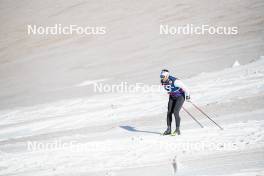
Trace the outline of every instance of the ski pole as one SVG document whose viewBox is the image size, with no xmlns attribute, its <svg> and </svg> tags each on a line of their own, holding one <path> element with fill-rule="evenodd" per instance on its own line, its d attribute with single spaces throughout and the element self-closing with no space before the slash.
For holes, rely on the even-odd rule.
<svg viewBox="0 0 264 176">
<path fill-rule="evenodd" d="M 191 101 L 189 102 L 199 111 L 204 115 L 210 120 L 218 127 L 222 130 L 224 129 L 211 118 L 201 109 L 195 104 Z"/>
<path fill-rule="evenodd" d="M 194 121 L 198 124 L 199 124 L 200 127 L 203 128 L 203 125 L 191 114 L 188 110 L 183 107 L 183 109 Z"/>
</svg>

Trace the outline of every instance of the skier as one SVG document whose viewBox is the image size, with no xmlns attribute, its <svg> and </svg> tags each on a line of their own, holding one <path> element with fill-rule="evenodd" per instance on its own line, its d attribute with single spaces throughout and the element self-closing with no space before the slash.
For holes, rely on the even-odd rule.
<svg viewBox="0 0 264 176">
<path fill-rule="evenodd" d="M 181 80 L 170 75 L 168 70 L 167 69 L 163 69 L 160 74 L 161 82 L 161 83 L 164 87 L 167 92 L 168 90 L 169 98 L 168 106 L 167 119 L 167 128 L 165 132 L 164 131 L 164 135 L 170 135 L 171 133 L 172 113 L 175 117 L 176 129 L 172 134 L 172 135 L 176 135 L 176 134 L 180 135 L 180 122 L 181 120 L 179 114 L 181 108 L 185 100 L 190 102 L 190 94 L 188 90 Z"/>
</svg>

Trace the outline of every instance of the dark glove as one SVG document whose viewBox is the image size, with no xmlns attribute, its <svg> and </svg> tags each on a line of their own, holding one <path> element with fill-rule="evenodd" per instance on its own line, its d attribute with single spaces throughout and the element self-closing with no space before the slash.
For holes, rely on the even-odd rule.
<svg viewBox="0 0 264 176">
<path fill-rule="evenodd" d="M 191 100 L 190 95 L 187 96 L 185 96 L 185 100 L 188 102 L 190 102 L 190 98 Z"/>
</svg>

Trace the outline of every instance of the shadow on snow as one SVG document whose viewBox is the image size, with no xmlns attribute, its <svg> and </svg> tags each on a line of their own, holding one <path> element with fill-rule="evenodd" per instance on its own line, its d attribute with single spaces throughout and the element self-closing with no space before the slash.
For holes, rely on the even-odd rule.
<svg viewBox="0 0 264 176">
<path fill-rule="evenodd" d="M 156 134 L 160 134 L 160 133 L 152 131 L 140 130 L 139 130 L 134 127 L 127 125 L 125 126 L 120 126 L 120 128 L 124 129 L 131 132 L 138 132 L 147 133 Z"/>
</svg>

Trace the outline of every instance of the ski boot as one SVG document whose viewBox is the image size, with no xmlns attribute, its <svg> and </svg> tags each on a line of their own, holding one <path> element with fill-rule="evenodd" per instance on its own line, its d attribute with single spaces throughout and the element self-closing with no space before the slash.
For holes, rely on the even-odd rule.
<svg viewBox="0 0 264 176">
<path fill-rule="evenodd" d="M 168 127 L 164 133 L 162 134 L 165 135 L 170 135 L 171 133 L 171 127 Z"/>
<path fill-rule="evenodd" d="M 176 134 L 179 135 L 181 134 L 179 127 L 176 127 L 176 130 L 170 135 L 175 136 Z"/>
</svg>

